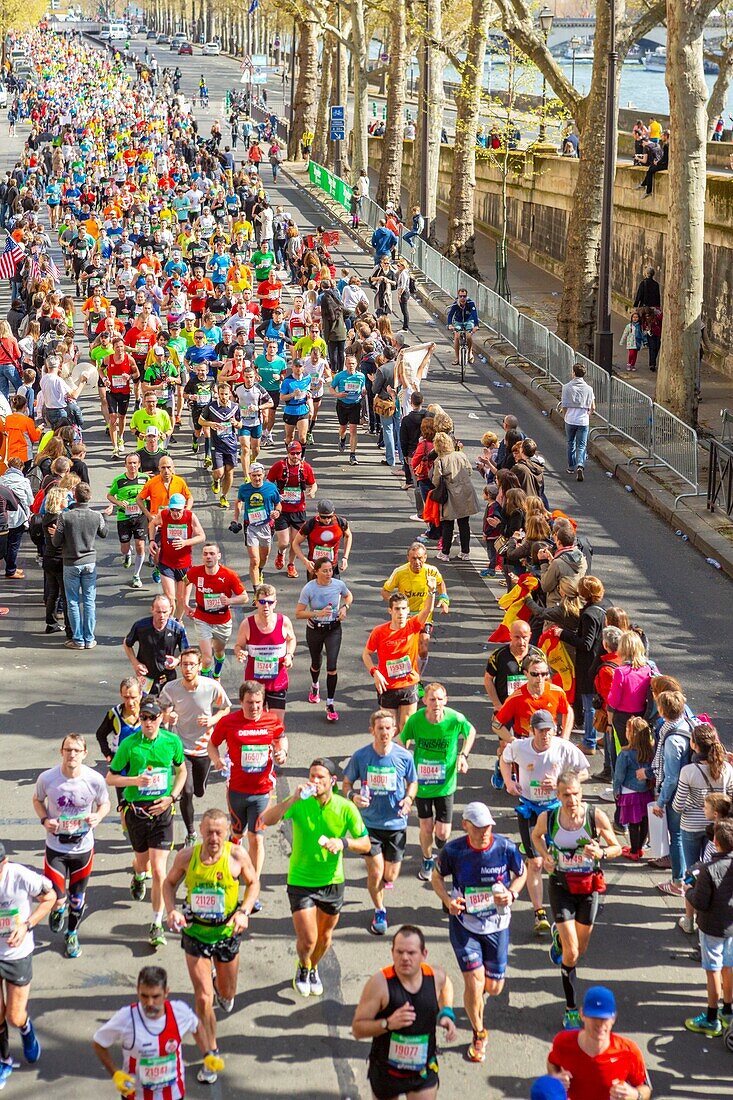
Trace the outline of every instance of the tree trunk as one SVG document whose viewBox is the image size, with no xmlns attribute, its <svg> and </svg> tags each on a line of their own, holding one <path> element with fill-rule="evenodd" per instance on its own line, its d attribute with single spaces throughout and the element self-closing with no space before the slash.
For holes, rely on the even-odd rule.
<svg viewBox="0 0 733 1100">
<path fill-rule="evenodd" d="M 362 169 L 368 169 L 368 93 L 367 76 L 368 42 L 366 33 L 363 0 L 352 0 L 350 7 L 352 24 L 352 53 L 354 68 L 354 109 L 351 147 L 353 178 L 358 179 Z"/>
<path fill-rule="evenodd" d="M 389 200 L 399 204 L 401 198 L 401 188 L 406 90 L 407 40 L 406 7 L 398 0 L 393 8 L 389 42 L 390 55 L 386 129 L 383 140 L 379 179 L 376 198 L 377 204 L 384 207 Z"/>
<path fill-rule="evenodd" d="M 327 32 L 324 37 L 321 61 L 320 88 L 312 152 L 312 160 L 332 169 L 333 164 L 333 144 L 328 140 L 329 114 L 328 108 L 330 103 L 333 80 L 333 65 L 335 41 L 332 35 Z"/>
<path fill-rule="evenodd" d="M 299 22 L 299 36 L 297 49 L 298 71 L 295 93 L 293 125 L 288 144 L 288 160 L 302 160 L 301 139 L 304 132 L 314 132 L 317 112 L 316 92 L 319 80 L 318 67 L 318 42 L 321 26 L 316 18 L 309 16 Z"/>
<path fill-rule="evenodd" d="M 488 20 L 493 8 L 491 0 L 473 0 L 467 43 L 467 55 L 461 71 L 461 82 L 456 94 L 456 127 L 448 219 L 448 235 L 446 255 L 471 276 L 480 277 L 475 258 L 474 206 L 476 137 L 480 108 L 485 56 L 487 47 Z"/>
<path fill-rule="evenodd" d="M 445 55 L 433 46 L 431 42 L 441 42 L 443 37 L 441 0 L 426 0 L 426 23 L 428 39 L 428 79 L 426 88 L 422 42 L 418 42 L 417 49 L 420 67 L 420 76 L 416 125 L 417 129 L 412 176 L 410 183 L 410 207 L 421 205 L 421 180 L 426 170 L 428 178 L 427 192 L 428 198 L 428 208 L 422 212 L 428 227 L 427 237 L 431 242 L 435 242 L 434 228 L 437 210 L 438 179 L 444 106 L 445 101 L 443 79 L 446 62 Z M 423 111 L 427 89 L 427 160 L 423 151 Z"/>
<path fill-rule="evenodd" d="M 335 47 L 340 59 L 340 66 L 338 70 L 340 77 L 339 86 L 335 87 L 337 74 L 334 60 L 334 78 L 335 98 L 334 102 L 345 107 L 345 112 L 348 117 L 349 81 L 349 50 L 344 43 L 337 41 Z M 348 141 L 346 137 L 340 143 L 340 177 L 348 180 L 349 172 L 349 156 Z M 336 151 L 334 142 L 334 164 L 336 159 Z"/>
<path fill-rule="evenodd" d="M 703 66 L 703 27 L 715 3 L 700 4 L 690 0 L 667 0 L 667 66 L 665 78 L 670 101 L 670 162 L 672 166 L 665 254 L 665 275 L 663 305 L 664 327 L 657 382 L 657 400 L 686 422 L 696 425 L 699 396 L 696 392 L 701 333 L 704 265 L 704 222 L 706 189 L 707 91 Z"/>
<path fill-rule="evenodd" d="M 719 70 L 710 94 L 707 108 L 708 140 L 711 139 L 717 120 L 725 111 L 727 96 L 733 74 L 733 45 L 729 45 L 717 58 Z"/>
</svg>

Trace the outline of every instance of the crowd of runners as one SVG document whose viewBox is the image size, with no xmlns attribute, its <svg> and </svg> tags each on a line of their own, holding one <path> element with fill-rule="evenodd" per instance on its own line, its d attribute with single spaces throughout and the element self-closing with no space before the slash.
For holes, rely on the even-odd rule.
<svg viewBox="0 0 733 1100">
<path fill-rule="evenodd" d="M 449 414 L 421 392 L 434 345 L 409 346 L 409 326 L 394 334 L 382 286 L 391 259 L 379 257 L 372 282 L 378 311 L 353 270 L 337 268 L 338 234 L 300 231 L 297 214 L 269 201 L 256 136 L 238 168 L 215 127 L 204 141 L 185 94 L 159 88 L 82 41 L 38 33 L 25 41 L 39 78 L 17 91 L 16 112 L 29 131 L 22 156 L 6 182 L 0 217 L 16 265 L 0 365 L 1 499 L 7 521 L 6 584 L 32 584 L 17 560 L 36 554 L 43 570 L 44 627 L 76 652 L 95 648 L 97 539 L 107 537 L 120 548 L 111 569 L 153 598 L 148 612 L 131 623 L 120 650 L 121 684 L 95 734 L 68 729 L 37 779 L 31 800 L 46 847 L 42 873 L 16 862 L 9 837 L 0 846 L 0 1089 L 14 1071 L 11 1029 L 18 1030 L 26 1062 L 37 1063 L 42 1048 L 29 1015 L 34 926 L 47 919 L 68 960 L 80 956 L 96 842 L 122 829 L 131 849 L 130 896 L 151 906 L 141 934 L 157 952 L 175 935 L 183 950 L 196 1004 L 172 999 L 162 965 L 139 970 L 136 1003 L 117 1011 L 93 1036 L 94 1050 L 122 1096 L 177 1100 L 185 1094 L 182 1040 L 190 1031 L 203 1057 L 196 1078 L 212 1084 L 223 1069 L 216 1018 L 235 1009 L 240 952 L 253 919 L 268 921 L 259 890 L 270 835 L 282 820 L 293 830 L 286 887 L 294 931 L 294 991 L 302 998 L 324 995 L 320 963 L 331 945 L 344 901 L 346 852 L 365 861 L 370 906 L 364 925 L 376 938 L 392 932 L 391 962 L 377 949 L 353 1021 L 353 1036 L 370 1040 L 369 1081 L 376 1099 L 437 1095 L 439 1030 L 451 1044 L 468 1021 L 467 1060 L 482 1064 L 488 1048 L 486 1001 L 502 992 L 507 975 L 513 907 L 529 903 L 557 975 L 558 1029 L 544 1076 L 531 1087 L 534 1100 L 648 1100 L 652 1092 L 640 1048 L 614 1031 L 615 993 L 602 985 L 578 989 L 578 971 L 598 916 L 606 860 L 644 860 L 649 814 L 667 818 L 671 877 L 659 889 L 680 899 L 680 929 L 699 933 L 709 1006 L 684 1026 L 708 1037 L 722 1034 L 733 1022 L 730 930 L 712 921 L 704 887 L 733 849 L 733 770 L 707 715 L 694 716 L 677 681 L 656 669 L 643 631 L 609 600 L 591 568 L 592 548 L 574 519 L 550 508 L 536 445 L 508 415 L 502 439 L 487 433 L 475 470 L 464 454 Z M 409 547 L 394 546 L 394 571 L 378 581 L 386 611 L 362 645 L 363 681 L 373 680 L 375 698 L 363 744 L 341 768 L 325 748 L 287 797 L 276 801 L 276 780 L 289 761 L 287 706 L 292 664 L 309 659 L 309 701 L 338 723 L 339 653 L 344 643 L 360 651 L 348 626 L 362 533 L 330 500 L 328 465 L 309 458 L 329 447 L 358 492 L 359 440 L 384 450 L 383 461 L 412 493 L 421 533 Z M 479 802 L 460 797 L 478 733 L 444 684 L 427 676 L 435 619 L 452 614 L 450 591 L 469 552 L 470 518 L 482 514 L 487 576 L 500 588 L 505 617 L 483 675 L 497 757 Z M 420 827 L 417 872 L 447 916 L 447 932 L 428 946 L 419 921 L 394 928 L 389 915 L 414 819 Z M 202 472 L 240 547 L 224 565 L 187 478 Z M 91 508 L 87 429 L 101 425 L 109 492 L 103 509 Z M 516 835 L 499 834 L 488 801 L 501 789 L 516 802 Z M 438 960 L 452 949 L 463 984 L 457 1021 L 452 981 Z M 212 770 L 226 779 L 226 811 L 206 802 Z M 585 797 L 585 783 L 606 780 L 607 813 Z M 334 402 L 338 432 L 317 421 L 322 403 Z M 99 403 L 78 396 L 96 383 Z M 461 554 L 450 558 L 456 522 Z"/>
</svg>

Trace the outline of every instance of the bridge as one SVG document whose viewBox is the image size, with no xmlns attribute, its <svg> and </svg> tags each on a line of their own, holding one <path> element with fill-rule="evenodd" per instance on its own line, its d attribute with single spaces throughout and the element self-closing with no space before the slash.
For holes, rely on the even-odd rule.
<svg viewBox="0 0 733 1100">
<path fill-rule="evenodd" d="M 591 39 L 595 34 L 595 17 L 555 18 L 548 39 L 548 44 L 553 54 L 558 53 L 573 38 Z M 706 43 L 711 47 L 716 46 L 725 35 L 726 29 L 724 22 L 720 17 L 711 17 L 706 24 L 704 35 Z M 651 50 L 659 46 L 666 46 L 667 38 L 666 26 L 660 25 L 647 32 L 640 43 Z"/>
</svg>

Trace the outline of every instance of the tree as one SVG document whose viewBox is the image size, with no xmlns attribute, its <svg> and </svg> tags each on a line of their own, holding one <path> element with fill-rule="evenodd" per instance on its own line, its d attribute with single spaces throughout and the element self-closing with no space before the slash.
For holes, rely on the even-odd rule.
<svg viewBox="0 0 733 1100">
<path fill-rule="evenodd" d="M 437 211 L 437 197 L 444 105 L 444 71 L 447 60 L 441 49 L 443 37 L 442 0 L 425 0 L 424 22 L 418 29 L 413 16 L 413 23 L 417 33 L 419 68 L 418 101 L 416 126 L 417 130 L 414 148 L 413 169 L 410 181 L 409 208 L 422 205 L 422 179 L 427 174 L 428 208 L 422 211 L 428 228 L 428 239 L 434 241 L 433 228 Z M 423 110 L 427 110 L 427 151 L 423 147 Z M 424 71 L 426 60 L 428 71 Z"/>
<path fill-rule="evenodd" d="M 403 152 L 406 88 L 407 50 L 407 22 L 405 5 L 399 0 L 393 6 L 391 17 L 389 44 L 390 63 L 387 96 L 387 111 L 386 126 L 382 144 L 380 171 L 376 199 L 378 205 L 384 207 L 388 201 L 400 202 Z"/>
<path fill-rule="evenodd" d="M 717 120 L 724 113 L 728 92 L 733 76 L 733 36 L 730 31 L 729 20 L 729 13 L 726 7 L 721 7 L 719 13 L 723 20 L 724 33 L 717 50 L 704 49 L 704 58 L 718 65 L 718 72 L 709 96 L 707 112 L 708 126 L 708 138 L 712 136 Z"/>
<path fill-rule="evenodd" d="M 307 7 L 298 13 L 299 24 L 298 28 L 297 51 L 298 70 L 296 87 L 293 92 L 294 97 L 293 124 L 288 136 L 288 160 L 301 160 L 301 139 L 305 132 L 315 132 L 317 108 L 316 95 L 318 87 L 318 42 L 322 27 L 322 21 Z"/>
</svg>

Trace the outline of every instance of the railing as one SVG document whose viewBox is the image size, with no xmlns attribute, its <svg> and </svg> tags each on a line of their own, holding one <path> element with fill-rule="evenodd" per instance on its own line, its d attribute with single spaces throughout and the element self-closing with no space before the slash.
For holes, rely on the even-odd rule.
<svg viewBox="0 0 733 1100">
<path fill-rule="evenodd" d="M 437 250 L 422 239 L 415 238 L 413 252 L 407 246 L 404 253 L 425 278 L 451 298 L 455 298 L 458 288 L 464 286 L 476 304 L 481 324 L 496 334 L 497 342 L 513 349 L 506 360 L 529 364 L 538 372 L 531 385 L 553 389 L 559 395 L 559 388 L 572 379 L 574 363 L 582 363 L 586 370 L 586 380 L 594 390 L 596 423 L 591 434 L 620 435 L 639 451 L 627 461 L 640 463 L 640 468 L 666 467 L 692 488 L 693 492 L 680 494 L 675 500 L 698 493 L 698 439 L 696 431 L 646 395 L 617 376 L 608 373 L 591 360 L 579 353 L 540 323 L 523 314 L 484 284 L 465 274 Z M 727 514 L 733 509 L 733 452 L 716 445 L 718 451 L 728 456 L 714 479 L 712 455 L 707 507 L 714 508 L 722 491 L 725 495 Z M 346 209 L 350 208 L 351 188 L 324 168 L 311 162 L 309 167 L 310 181 L 333 197 Z M 373 200 L 364 198 L 361 207 L 361 220 L 374 227 L 387 215 Z"/>
<path fill-rule="evenodd" d="M 721 505 L 727 516 L 733 515 L 733 449 L 719 442 L 714 438 L 710 439 L 710 458 L 707 493 L 707 508 L 712 512 Z"/>
</svg>

